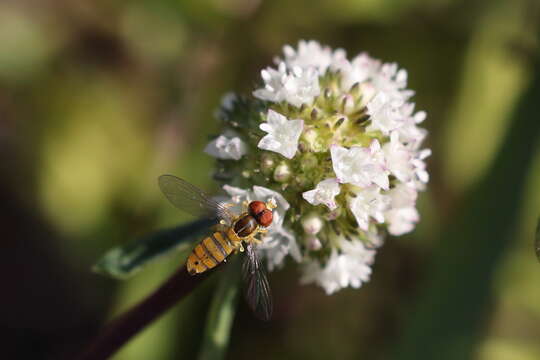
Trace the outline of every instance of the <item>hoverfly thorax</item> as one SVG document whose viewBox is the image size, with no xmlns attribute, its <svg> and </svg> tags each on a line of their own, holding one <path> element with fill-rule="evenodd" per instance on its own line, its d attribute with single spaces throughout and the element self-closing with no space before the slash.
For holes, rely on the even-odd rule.
<svg viewBox="0 0 540 360">
<path fill-rule="evenodd" d="M 248 207 L 249 213 L 252 217 L 254 217 L 258 224 L 263 227 L 267 227 L 272 224 L 273 216 L 272 212 L 263 201 L 251 201 Z"/>
<path fill-rule="evenodd" d="M 237 220 L 234 225 L 234 232 L 241 238 L 247 237 L 254 233 L 257 229 L 258 225 L 256 218 L 250 215 L 245 215 Z"/>
</svg>

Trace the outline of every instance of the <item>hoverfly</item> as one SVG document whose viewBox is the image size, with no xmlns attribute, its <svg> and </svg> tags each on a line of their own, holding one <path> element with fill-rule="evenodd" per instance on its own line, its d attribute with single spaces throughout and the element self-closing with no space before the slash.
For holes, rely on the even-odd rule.
<svg viewBox="0 0 540 360">
<path fill-rule="evenodd" d="M 258 201 L 244 202 L 242 214 L 235 214 L 230 208 L 233 204 L 226 204 L 215 201 L 206 193 L 194 185 L 182 179 L 172 175 L 161 175 L 158 180 L 160 189 L 170 202 L 179 209 L 189 214 L 198 217 L 215 218 L 220 221 L 214 228 L 212 234 L 198 243 L 192 251 L 187 260 L 186 267 L 189 274 L 194 275 L 202 273 L 225 261 L 232 252 L 244 251 L 243 242 L 246 242 L 246 254 L 242 267 L 243 277 L 247 284 L 246 291 L 246 300 L 256 316 L 264 320 L 269 320 L 272 313 L 272 299 L 269 285 L 264 268 L 255 249 L 255 245 L 262 241 L 254 237 L 260 233 L 265 233 L 268 226 L 272 223 L 274 203 Z"/>
</svg>

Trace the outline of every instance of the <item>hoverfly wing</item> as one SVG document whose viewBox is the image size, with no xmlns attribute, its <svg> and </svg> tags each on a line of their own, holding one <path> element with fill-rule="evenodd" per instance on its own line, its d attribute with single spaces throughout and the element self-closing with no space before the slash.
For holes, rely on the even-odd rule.
<svg viewBox="0 0 540 360">
<path fill-rule="evenodd" d="M 265 269 L 262 265 L 256 252 L 252 244 L 248 244 L 246 248 L 246 254 L 243 265 L 243 275 L 246 282 L 245 297 L 248 304 L 258 318 L 266 321 L 271 318 L 273 307 L 271 292 Z"/>
<path fill-rule="evenodd" d="M 161 175 L 158 179 L 159 186 L 162 192 L 173 205 L 179 209 L 195 217 L 214 218 L 229 220 L 233 219 L 234 215 L 225 205 L 214 200 L 202 190 L 190 183 L 182 179 L 172 175 Z"/>
</svg>

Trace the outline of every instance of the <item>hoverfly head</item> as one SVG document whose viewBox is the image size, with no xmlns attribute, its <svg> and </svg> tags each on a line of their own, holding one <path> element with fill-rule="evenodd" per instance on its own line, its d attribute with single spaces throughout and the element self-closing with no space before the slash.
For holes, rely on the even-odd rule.
<svg viewBox="0 0 540 360">
<path fill-rule="evenodd" d="M 264 227 L 268 227 L 272 222 L 273 216 L 271 208 L 273 208 L 268 206 L 268 205 L 261 201 L 251 201 L 248 207 L 249 214 L 254 217 L 260 226 Z"/>
</svg>

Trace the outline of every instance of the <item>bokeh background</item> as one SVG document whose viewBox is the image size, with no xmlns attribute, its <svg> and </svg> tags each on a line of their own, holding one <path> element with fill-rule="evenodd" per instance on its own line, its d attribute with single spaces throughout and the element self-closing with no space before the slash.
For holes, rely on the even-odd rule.
<svg viewBox="0 0 540 360">
<path fill-rule="evenodd" d="M 211 178 L 213 160 L 202 151 L 209 138 L 220 130 L 212 114 L 224 92 L 234 90 L 248 95 L 259 79 L 259 70 L 270 63 L 285 43 L 296 44 L 299 39 L 316 39 L 333 47 L 344 47 L 351 56 L 363 50 L 385 61 L 395 61 L 407 70 L 418 108 L 428 111 L 431 184 L 418 203 L 423 219 L 414 233 L 400 238 L 390 238 L 378 254 L 371 282 L 359 290 L 348 289 L 328 297 L 318 287 L 298 285 L 298 273 L 293 263 L 271 275 L 276 307 L 273 321 L 264 324 L 254 318 L 241 300 L 233 327 L 227 359 L 429 359 L 540 360 L 540 267 L 533 250 L 534 230 L 540 207 L 540 159 L 537 142 L 540 131 L 540 68 L 538 60 L 539 6 L 538 0 L 326 0 L 322 1 L 204 0 L 104 1 L 66 0 L 4 0 L 0 2 L 0 285 L 0 320 L 2 359 L 72 359 L 109 319 L 131 307 L 166 279 L 180 263 L 174 255 L 150 265 L 130 280 L 119 282 L 92 273 L 91 266 L 107 249 L 164 227 L 188 220 L 166 202 L 157 187 L 156 178 L 163 173 L 179 174 L 208 190 L 218 188 Z M 197 358 L 207 312 L 216 280 L 211 279 L 127 345 L 113 358 L 117 360 Z"/>
</svg>

